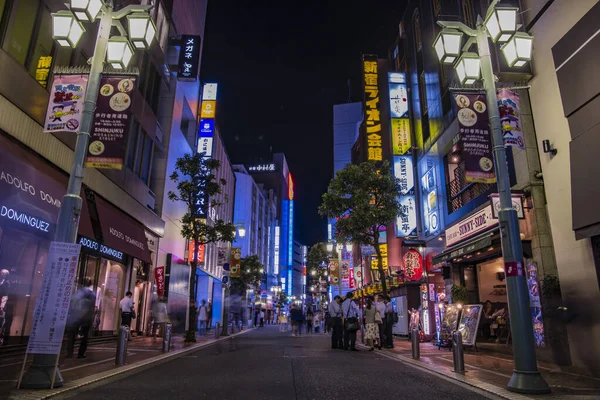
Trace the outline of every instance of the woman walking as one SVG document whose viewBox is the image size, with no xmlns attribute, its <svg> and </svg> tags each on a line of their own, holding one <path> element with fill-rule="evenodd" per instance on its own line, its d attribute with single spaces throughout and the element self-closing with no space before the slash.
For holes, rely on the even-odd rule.
<svg viewBox="0 0 600 400">
<path fill-rule="evenodd" d="M 373 299 L 368 296 L 365 311 L 365 323 L 366 327 L 365 332 L 365 338 L 369 347 L 369 351 L 374 351 L 374 342 L 379 338 L 378 327 L 376 321 L 376 314 L 378 313 L 377 309 L 373 304 Z M 380 321 L 382 316 L 379 316 Z"/>
<path fill-rule="evenodd" d="M 313 332 L 313 327 L 314 315 L 312 311 L 310 309 L 307 311 L 306 318 L 307 334 L 312 334 Z"/>
</svg>

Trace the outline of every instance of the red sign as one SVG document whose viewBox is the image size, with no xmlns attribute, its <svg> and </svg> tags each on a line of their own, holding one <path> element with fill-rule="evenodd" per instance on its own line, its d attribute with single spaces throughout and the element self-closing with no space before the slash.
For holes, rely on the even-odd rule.
<svg viewBox="0 0 600 400">
<path fill-rule="evenodd" d="M 421 279 L 423 274 L 423 259 L 421 255 L 418 251 L 413 249 L 408 251 L 404 256 L 404 275 L 407 280 L 413 281 L 417 281 Z"/>
<path fill-rule="evenodd" d="M 205 245 L 201 243 L 199 244 L 198 245 L 198 257 L 197 259 L 198 263 L 204 263 L 205 261 Z M 194 258 L 194 241 L 190 241 L 188 247 L 188 262 L 193 262 Z"/>
<path fill-rule="evenodd" d="M 524 270 L 523 266 L 521 262 L 505 262 L 505 275 L 508 277 L 525 276 Z"/>
<path fill-rule="evenodd" d="M 354 268 L 349 268 L 349 287 L 350 289 L 354 289 L 356 287 L 355 280 Z"/>
<path fill-rule="evenodd" d="M 165 290 L 165 268 L 164 266 L 160 266 L 155 268 L 155 279 L 157 290 L 157 292 L 158 296 L 164 296 Z"/>
</svg>

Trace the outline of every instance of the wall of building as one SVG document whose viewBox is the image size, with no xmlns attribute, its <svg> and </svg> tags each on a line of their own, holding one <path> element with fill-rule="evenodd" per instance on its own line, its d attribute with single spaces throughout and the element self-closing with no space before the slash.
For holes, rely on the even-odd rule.
<svg viewBox="0 0 600 400">
<path fill-rule="evenodd" d="M 589 239 L 576 240 L 572 227 L 571 174 L 569 148 L 571 139 L 568 121 L 564 114 L 552 52 L 552 47 L 599 1 L 595 0 L 580 0 L 576 2 L 564 0 L 556 0 L 530 28 L 530 33 L 535 37 L 533 54 L 534 76 L 530 83 L 531 106 L 535 117 L 535 123 L 538 134 L 538 147 L 542 148 L 542 140 L 549 140 L 553 147 L 559 150 L 557 155 L 552 157 L 548 154 L 541 154 L 541 163 L 547 200 L 547 207 L 564 303 L 572 311 L 572 317 L 568 325 L 569 342 L 573 364 L 577 366 L 599 369 L 600 348 L 597 342 L 588 338 L 600 337 L 600 314 L 590 312 L 592 305 L 600 303 L 600 295 L 598 281 L 594 267 L 592 247 Z M 526 13 L 526 20 L 531 21 L 546 2 L 539 0 L 525 0 L 522 7 L 526 10 L 532 10 Z"/>
</svg>

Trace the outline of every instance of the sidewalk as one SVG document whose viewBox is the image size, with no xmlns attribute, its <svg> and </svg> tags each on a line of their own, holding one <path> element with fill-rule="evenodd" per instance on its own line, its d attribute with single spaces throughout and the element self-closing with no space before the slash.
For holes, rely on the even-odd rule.
<svg viewBox="0 0 600 400">
<path fill-rule="evenodd" d="M 66 358 L 64 353 L 60 355 L 59 366 L 65 383 L 63 387 L 51 390 L 17 390 L 16 386 L 22 366 L 24 354 L 16 355 L 4 358 L 0 362 L 0 398 L 21 399 L 39 399 L 48 398 L 98 381 L 142 367 L 182 356 L 197 349 L 218 341 L 228 339 L 227 337 L 214 338 L 214 329 L 204 337 L 197 336 L 197 343 L 184 343 L 183 335 L 177 335 L 172 337 L 170 353 L 162 353 L 162 338 L 136 337 L 128 343 L 126 366 L 115 366 L 116 346 L 116 341 L 94 345 L 88 347 L 85 359 L 77 359 L 76 355 L 71 359 Z M 239 333 L 234 333 L 229 337 L 247 332 L 248 328 Z M 30 356 L 26 368 L 31 362 Z M 77 343 L 74 350 L 77 351 L 78 345 Z"/>
<path fill-rule="evenodd" d="M 427 369 L 478 388 L 495 393 L 507 398 L 523 398 L 507 391 L 506 386 L 512 374 L 514 364 L 511 358 L 503 354 L 487 352 L 483 353 L 465 349 L 464 359 L 466 374 L 458 374 L 453 371 L 453 356 L 452 351 L 443 348 L 439 350 L 433 343 L 420 343 L 420 360 L 413 360 L 411 343 L 405 339 L 394 339 L 395 349 L 385 349 L 380 352 L 394 357 L 404 362 Z M 561 371 L 559 367 L 553 364 L 545 362 L 538 362 L 538 366 L 542 375 L 553 391 L 551 395 L 526 396 L 530 398 L 575 398 L 600 398 L 600 379 L 568 372 Z"/>
</svg>

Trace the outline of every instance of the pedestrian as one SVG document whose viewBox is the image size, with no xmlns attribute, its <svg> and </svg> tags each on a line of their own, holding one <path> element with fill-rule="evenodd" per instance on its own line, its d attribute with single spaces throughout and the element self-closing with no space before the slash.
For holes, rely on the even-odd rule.
<svg viewBox="0 0 600 400">
<path fill-rule="evenodd" d="M 378 301 L 375 304 L 375 306 L 380 315 L 382 322 L 378 324 L 379 341 L 378 342 L 378 350 L 382 348 L 384 342 L 385 324 L 385 313 L 386 307 L 383 295 L 378 295 L 377 297 Z"/>
<path fill-rule="evenodd" d="M 211 331 L 210 330 L 212 326 L 212 304 L 211 300 L 208 300 L 207 309 L 207 331 Z"/>
<path fill-rule="evenodd" d="M 315 331 L 316 334 L 320 333 L 320 324 L 321 322 L 319 312 L 316 312 L 314 315 L 313 324 Z"/>
<path fill-rule="evenodd" d="M 392 329 L 395 321 L 393 307 L 389 297 L 385 296 L 384 300 L 386 308 L 385 309 L 385 314 L 384 318 L 385 322 L 385 330 L 384 347 L 390 349 L 394 347 L 393 342 L 393 336 Z"/>
<path fill-rule="evenodd" d="M 341 298 L 339 295 L 336 295 L 329 305 L 328 311 L 330 318 L 330 325 L 332 332 L 332 346 L 331 344 L 332 349 L 343 349 L 343 332 L 342 321 Z"/>
<path fill-rule="evenodd" d="M 264 322 L 265 314 L 262 308 L 259 314 L 259 319 L 260 323 L 259 327 L 264 327 Z"/>
<path fill-rule="evenodd" d="M 166 302 L 156 299 L 152 305 L 152 313 L 154 320 L 153 319 L 152 335 L 155 339 L 157 330 L 159 331 L 159 335 L 163 337 L 165 330 L 165 324 L 169 321 L 168 316 L 167 306 Z"/>
<path fill-rule="evenodd" d="M 312 334 L 313 330 L 314 315 L 312 311 L 312 310 L 309 309 L 307 312 L 306 316 L 306 320 L 307 334 Z"/>
<path fill-rule="evenodd" d="M 208 310 L 205 299 L 204 301 L 203 299 L 200 306 L 197 311 L 198 315 L 198 329 L 200 336 L 205 336 L 206 334 L 206 330 L 208 318 Z"/>
<path fill-rule="evenodd" d="M 120 301 L 121 317 L 121 325 L 129 327 L 128 334 L 128 341 L 132 340 L 131 335 L 131 321 L 135 318 L 134 305 L 132 298 L 132 292 L 127 290 L 125 297 Z"/>
<path fill-rule="evenodd" d="M 359 329 L 359 319 L 358 321 L 359 311 L 358 307 L 353 300 L 353 293 L 349 292 L 346 296 L 346 298 L 342 304 L 342 315 L 344 319 L 344 350 L 358 351 L 355 346 L 357 333 L 356 333 Z"/>
<path fill-rule="evenodd" d="M 375 347 L 374 344 L 379 338 L 379 331 L 376 320 L 378 315 L 378 311 L 376 307 L 373 303 L 373 299 L 371 297 L 367 297 L 366 305 L 365 310 L 365 338 L 370 351 L 373 351 Z M 378 318 L 381 320 L 381 317 Z"/>
<path fill-rule="evenodd" d="M 295 305 L 292 305 L 292 307 L 290 311 L 290 316 L 292 327 L 292 332 L 293 336 L 296 336 L 300 335 L 300 327 L 302 320 L 302 313 L 300 309 Z"/>
<path fill-rule="evenodd" d="M 325 314 L 325 332 L 328 333 L 332 330 L 332 320 L 330 316 L 329 311 L 326 311 Z"/>
<path fill-rule="evenodd" d="M 288 325 L 287 316 L 282 312 L 281 311 L 278 317 L 279 328 L 279 332 L 286 332 L 287 330 L 287 323 Z"/>
<path fill-rule="evenodd" d="M 85 354 L 87 349 L 89 331 L 93 321 L 96 303 L 96 295 L 92 287 L 92 280 L 87 277 L 84 280 L 84 286 L 77 291 L 72 301 L 67 323 L 68 329 L 67 358 L 73 358 L 74 345 L 77 334 L 81 329 L 81 340 L 78 351 L 78 359 L 86 358 Z"/>
</svg>

